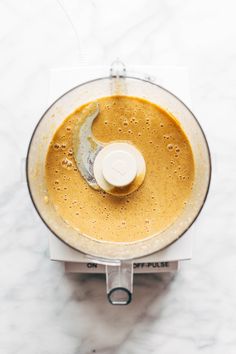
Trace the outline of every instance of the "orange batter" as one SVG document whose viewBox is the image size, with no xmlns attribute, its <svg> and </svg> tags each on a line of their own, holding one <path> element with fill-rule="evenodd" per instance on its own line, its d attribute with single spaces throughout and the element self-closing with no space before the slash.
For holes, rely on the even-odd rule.
<svg viewBox="0 0 236 354">
<path fill-rule="evenodd" d="M 93 125 L 93 133 L 98 140 L 107 143 L 120 140 L 133 143 L 139 150 L 145 159 L 147 171 L 144 181 L 140 188 L 128 196 L 119 197 L 110 195 L 102 191 L 96 191 L 88 185 L 77 169 L 72 150 L 73 144 L 72 139 L 73 129 L 78 118 L 78 113 L 82 107 L 65 119 L 56 132 L 50 144 L 47 155 L 45 170 L 49 201 L 51 201 L 59 214 L 69 225 L 84 234 L 99 240 L 119 242 L 130 242 L 142 239 L 161 232 L 174 222 L 182 211 L 191 193 L 194 177 L 194 162 L 191 147 L 185 134 L 174 117 L 166 111 L 151 102 L 136 97 L 122 96 L 112 96 L 98 99 L 100 112 Z"/>
</svg>

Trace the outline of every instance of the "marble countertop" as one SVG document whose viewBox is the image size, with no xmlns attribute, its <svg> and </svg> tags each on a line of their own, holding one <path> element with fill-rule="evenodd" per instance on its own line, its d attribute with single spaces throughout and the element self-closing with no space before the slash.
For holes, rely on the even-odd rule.
<svg viewBox="0 0 236 354">
<path fill-rule="evenodd" d="M 141 354 L 147 353 L 170 354 L 177 352 L 211 354 L 234 354 L 236 350 L 236 239 L 235 235 L 236 223 L 236 137 L 235 113 L 236 109 L 236 50 L 235 1 L 171 1 L 139 0 L 133 1 L 84 0 L 32 1 L 0 0 L 0 140 L 1 158 L 0 181 L 0 354 L 84 354 L 90 353 Z M 118 56 L 127 63 L 142 65 L 181 65 L 188 66 L 190 74 L 193 109 L 206 133 L 211 148 L 213 163 L 213 174 L 209 198 L 198 220 L 198 233 L 195 240 L 193 261 L 184 264 L 177 275 L 135 275 L 134 289 L 135 294 L 132 304 L 126 307 L 112 307 L 106 301 L 104 275 L 65 275 L 62 264 L 49 261 L 48 252 L 48 231 L 33 209 L 24 180 L 24 159 L 33 128 L 48 105 L 48 91 L 49 69 L 53 67 L 67 67 L 85 64 L 108 64 Z M 67 10 L 67 17 L 63 11 L 63 5 Z"/>
</svg>

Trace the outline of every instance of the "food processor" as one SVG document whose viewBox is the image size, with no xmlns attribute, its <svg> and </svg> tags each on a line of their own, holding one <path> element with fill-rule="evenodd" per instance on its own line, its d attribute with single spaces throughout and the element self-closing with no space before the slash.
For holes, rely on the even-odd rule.
<svg viewBox="0 0 236 354">
<path fill-rule="evenodd" d="M 133 275 L 134 270 L 133 261 L 164 249 L 177 240 L 188 230 L 197 217 L 205 201 L 209 187 L 211 171 L 210 153 L 205 136 L 198 122 L 193 114 L 183 102 L 170 92 L 152 81 L 127 75 L 125 65 L 117 59 L 112 65 L 108 76 L 89 81 L 75 87 L 56 100 L 43 115 L 35 129 L 30 142 L 27 158 L 26 168 L 27 172 L 27 180 L 30 194 L 35 207 L 43 221 L 58 239 L 74 250 L 84 254 L 90 262 L 105 266 L 108 299 L 113 304 L 128 304 L 132 299 Z M 183 211 L 174 223 L 162 232 L 142 240 L 134 242 L 117 242 L 99 241 L 81 234 L 67 225 L 57 213 L 53 206 L 47 198 L 47 188 L 45 180 L 45 160 L 49 144 L 55 132 L 67 116 L 81 106 L 89 102 L 93 102 L 102 97 L 113 95 L 125 95 L 143 98 L 160 106 L 175 116 L 190 141 L 195 163 L 195 177 L 191 195 Z M 112 185 L 129 184 L 134 178 L 132 159 L 128 161 L 131 167 L 125 181 L 117 181 L 115 176 L 109 168 L 109 162 L 103 164 L 103 168 L 108 168 L 104 173 Z M 93 171 L 95 179 L 104 190 L 109 193 L 101 180 L 101 164 L 94 157 L 87 168 Z M 138 167 L 145 172 L 145 162 L 140 158 Z M 85 137 L 91 134 L 92 118 L 90 124 L 85 132 Z M 105 154 L 105 146 L 99 146 L 99 154 Z M 84 155 L 84 151 L 78 151 L 78 158 Z M 89 146 L 85 155 L 89 153 Z M 128 152 L 125 147 L 123 153 Z M 116 147 L 113 147 L 116 154 Z"/>
</svg>

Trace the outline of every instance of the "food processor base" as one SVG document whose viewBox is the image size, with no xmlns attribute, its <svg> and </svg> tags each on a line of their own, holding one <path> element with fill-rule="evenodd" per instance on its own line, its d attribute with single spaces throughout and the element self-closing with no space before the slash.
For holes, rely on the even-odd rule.
<svg viewBox="0 0 236 354">
<path fill-rule="evenodd" d="M 134 273 L 148 273 L 171 272 L 178 271 L 181 261 L 191 260 L 192 256 L 192 244 L 196 226 L 194 225 L 191 229 L 184 234 L 180 239 L 164 249 L 160 251 L 147 256 L 132 260 Z M 89 256 L 73 249 L 65 244 L 52 234 L 49 234 L 49 244 L 50 260 L 59 261 L 64 263 L 66 273 L 106 273 L 105 264 L 99 264 L 94 261 L 92 256 Z"/>
</svg>

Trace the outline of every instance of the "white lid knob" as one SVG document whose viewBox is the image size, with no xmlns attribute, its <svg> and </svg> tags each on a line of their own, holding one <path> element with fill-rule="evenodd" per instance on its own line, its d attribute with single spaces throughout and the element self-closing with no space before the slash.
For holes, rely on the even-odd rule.
<svg viewBox="0 0 236 354">
<path fill-rule="evenodd" d="M 93 167 L 94 176 L 100 188 L 113 195 L 124 195 L 132 193 L 135 190 L 141 185 L 145 176 L 146 166 L 142 155 L 135 146 L 126 142 L 112 142 L 99 151 L 95 159 Z M 126 186 L 130 186 L 130 188 L 122 194 L 122 187 Z M 113 188 L 120 188 L 119 192 Z M 132 184 L 136 179 L 136 183 Z"/>
<path fill-rule="evenodd" d="M 106 181 L 112 185 L 116 187 L 123 187 L 129 185 L 135 178 L 137 174 L 137 163 L 135 157 L 133 157 L 131 153 L 120 149 L 113 151 L 109 152 L 104 158 L 102 162 L 102 173 Z"/>
</svg>

